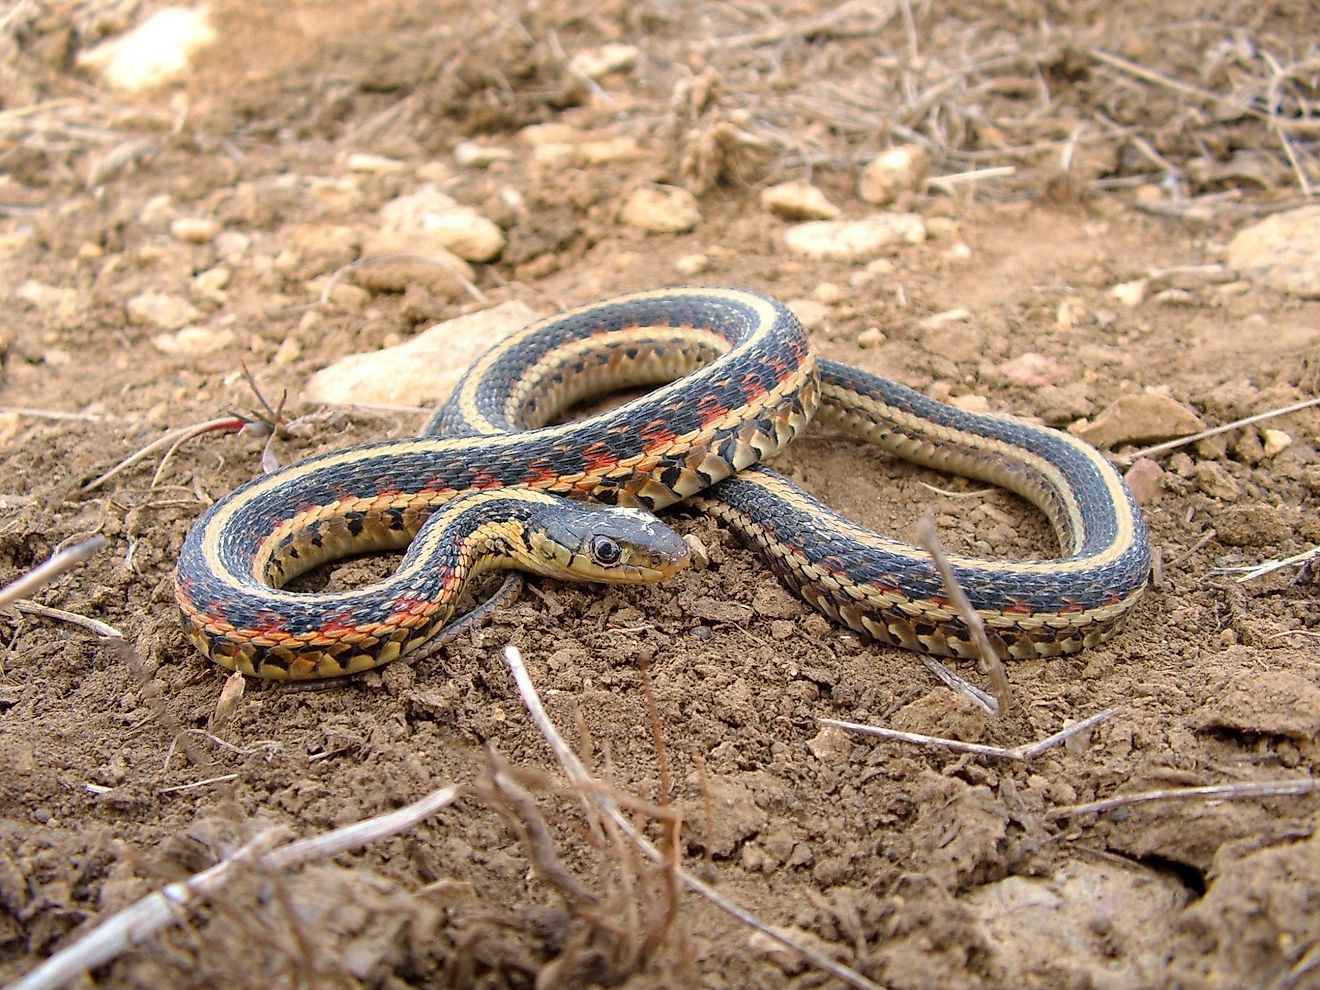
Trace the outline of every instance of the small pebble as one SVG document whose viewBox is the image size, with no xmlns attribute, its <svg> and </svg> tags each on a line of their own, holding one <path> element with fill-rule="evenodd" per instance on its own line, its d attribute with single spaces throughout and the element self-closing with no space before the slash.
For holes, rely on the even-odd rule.
<svg viewBox="0 0 1320 990">
<path fill-rule="evenodd" d="M 184 242 L 197 244 L 206 243 L 214 239 L 220 230 L 220 225 L 216 220 L 208 218 L 200 218 L 182 217 L 172 221 L 170 225 L 171 235 L 176 239 Z"/>
</svg>

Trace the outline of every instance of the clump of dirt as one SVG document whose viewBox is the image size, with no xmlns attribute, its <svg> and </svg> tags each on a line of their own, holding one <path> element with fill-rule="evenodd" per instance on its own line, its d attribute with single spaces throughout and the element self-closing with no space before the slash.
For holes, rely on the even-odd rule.
<svg viewBox="0 0 1320 990">
<path fill-rule="evenodd" d="M 297 400 L 310 374 L 346 355 L 398 343 L 437 320 L 516 298 L 543 310 L 679 281 L 746 285 L 791 301 L 821 351 L 946 399 L 1080 430 L 1118 399 L 1154 391 L 1213 425 L 1305 400 L 1315 391 L 1320 304 L 1241 279 L 1223 264 L 1224 246 L 1246 222 L 1300 205 L 1316 186 L 1317 14 L 1304 4 L 1168 3 L 894 5 L 510 4 L 214 4 L 215 40 L 180 83 L 135 97 L 108 91 L 76 61 L 91 45 L 140 21 L 147 4 L 24 0 L 0 20 L 0 285 L 4 291 L 0 579 L 10 581 L 61 548 L 100 533 L 108 549 L 36 594 L 37 602 L 120 630 L 126 650 L 71 620 L 6 611 L 0 695 L 0 979 L 11 981 L 140 897 L 216 863 L 266 831 L 309 836 L 398 808 L 449 782 L 462 786 L 457 802 L 396 837 L 295 870 L 245 868 L 178 927 L 147 939 L 94 973 L 98 985 L 801 985 L 808 963 L 687 892 L 562 777 L 500 657 L 519 647 L 554 723 L 662 854 L 758 916 L 867 978 L 895 988 L 1162 983 L 1193 987 L 1316 985 L 1319 674 L 1313 573 L 1298 565 L 1239 583 L 1240 569 L 1320 544 L 1320 412 L 1313 406 L 1164 454 L 1144 511 L 1163 566 L 1124 635 L 1076 657 L 1009 664 L 1013 706 L 995 719 L 941 686 L 915 657 L 863 642 L 786 594 L 759 560 L 706 517 L 677 513 L 674 525 L 705 543 L 710 564 L 657 587 L 600 589 L 539 582 L 434 657 L 310 692 L 254 682 L 217 718 L 225 674 L 194 655 L 175 618 L 171 572 L 184 531 L 205 505 L 262 470 L 260 430 L 197 435 L 84 491 L 85 483 L 174 429 L 258 410 L 245 366 L 287 425 L 271 444 L 279 460 L 418 430 L 424 413 L 377 408 L 312 409 Z M 815 429 L 775 465 L 852 518 L 903 538 L 931 511 L 949 550 L 1005 557 L 1047 557 L 1054 547 L 1044 518 L 1016 498 L 893 460 L 854 440 Z M 356 281 L 386 204 L 428 183 L 495 223 L 508 244 L 495 262 Z M 809 180 L 850 219 L 889 209 L 918 213 L 929 236 L 858 261 L 795 255 L 760 190 L 787 179 Z M 817 721 L 825 716 L 1011 748 L 1111 707 L 1118 711 L 1084 735 L 1022 763 L 846 734 Z M 880 206 L 858 198 L 858 173 L 886 147 L 922 145 L 936 179 Z M 627 197 L 657 183 L 695 193 L 700 220 L 668 234 L 619 221 Z M 1166 798 L 1079 811 L 1118 794 L 1242 784 L 1236 799 Z M 389 564 L 347 564 L 331 580 L 361 581 Z"/>
</svg>

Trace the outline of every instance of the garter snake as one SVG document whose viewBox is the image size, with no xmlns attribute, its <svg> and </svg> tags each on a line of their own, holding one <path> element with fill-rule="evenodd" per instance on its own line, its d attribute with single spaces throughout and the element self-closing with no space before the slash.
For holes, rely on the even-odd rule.
<svg viewBox="0 0 1320 990">
<path fill-rule="evenodd" d="M 666 527 L 626 513 L 606 524 L 608 542 L 637 565 L 626 575 L 593 557 L 594 521 L 574 522 L 569 537 L 556 537 L 547 493 L 654 511 L 684 500 L 718 517 L 760 551 L 783 580 L 819 610 L 876 640 L 941 655 L 973 655 L 974 649 L 923 551 L 851 524 L 781 476 L 755 465 L 795 438 L 820 405 L 820 418 L 913 461 L 988 481 L 1023 495 L 1049 517 L 1065 554 L 1061 559 L 999 561 L 953 556 L 950 562 L 975 607 L 1012 656 L 1053 656 L 1103 641 L 1119 629 L 1144 589 L 1150 561 L 1144 525 L 1124 482 L 1106 459 L 1079 439 L 1022 422 L 961 411 L 844 364 L 816 360 L 796 319 L 775 300 L 744 290 L 695 288 L 633 294 L 574 309 L 507 338 L 476 362 L 419 437 L 366 444 L 310 458 L 245 484 L 208 509 L 187 535 L 176 570 L 176 595 L 189 637 L 201 652 L 223 665 L 269 678 L 329 677 L 377 666 L 418 648 L 447 622 L 462 581 L 485 566 L 511 566 L 585 580 L 653 581 L 683 566 L 683 553 Z M 352 592 L 310 596 L 278 590 L 296 574 L 350 553 L 410 544 L 401 570 L 385 582 Z M 661 383 L 657 389 L 611 410 L 565 425 L 546 425 L 578 401 L 615 389 Z"/>
</svg>

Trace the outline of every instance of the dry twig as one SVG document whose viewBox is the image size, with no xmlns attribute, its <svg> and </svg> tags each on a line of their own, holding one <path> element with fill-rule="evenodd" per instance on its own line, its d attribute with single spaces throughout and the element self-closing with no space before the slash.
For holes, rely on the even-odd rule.
<svg viewBox="0 0 1320 990">
<path fill-rule="evenodd" d="M 818 723 L 848 731 L 927 746 L 935 746 L 953 751 L 1017 761 L 1027 761 L 1058 744 L 1083 732 L 1118 713 L 1119 709 L 1110 708 L 1038 741 L 1009 748 L 991 746 L 940 737 L 911 733 L 864 724 L 825 718 L 817 718 Z"/>
<path fill-rule="evenodd" d="M 590 776 L 547 715 L 528 673 L 519 650 L 511 645 L 505 647 L 504 656 L 533 722 L 546 740 L 561 767 L 573 785 L 589 795 L 608 821 L 628 838 L 645 857 L 660 865 L 672 862 L 662 852 L 639 832 L 624 815 L 614 794 Z M 880 990 L 879 986 L 851 968 L 837 962 L 810 946 L 766 923 L 673 863 L 672 868 L 682 884 L 740 922 L 760 932 L 822 970 L 852 986 L 869 990 Z"/>
<path fill-rule="evenodd" d="M 1315 397 L 1310 399 L 1250 416 L 1191 435 L 1168 441 L 1114 457 L 1120 464 L 1127 465 L 1138 458 L 1155 456 L 1190 444 L 1200 440 L 1273 418 L 1303 410 L 1320 404 L 1320 397 Z"/>
<path fill-rule="evenodd" d="M 1129 805 L 1156 801 L 1201 799 L 1222 800 L 1293 795 L 1298 796 L 1310 793 L 1320 787 L 1320 779 L 1304 778 L 1238 783 L 1158 790 L 1117 796 L 1102 800 L 1052 809 L 1045 817 L 1052 819 L 1076 816 L 1089 813 L 1102 812 Z"/>
<path fill-rule="evenodd" d="M 166 927 L 186 921 L 188 909 L 216 893 L 249 865 L 272 874 L 393 836 L 412 827 L 452 803 L 459 794 L 459 787 L 451 785 L 437 790 L 418 801 L 397 810 L 325 833 L 276 847 L 283 833 L 276 829 L 265 830 L 216 865 L 184 881 L 173 883 L 107 918 L 73 944 L 56 953 L 31 972 L 9 986 L 6 990 L 57 990 L 91 970 L 104 965 Z"/>
<path fill-rule="evenodd" d="M 23 575 L 0 590 L 0 607 L 30 596 L 68 571 L 82 564 L 108 544 L 104 536 L 97 534 L 84 541 L 59 551 L 45 562 Z"/>
<path fill-rule="evenodd" d="M 1011 692 L 1002 659 L 988 637 L 981 617 L 974 609 L 958 582 L 951 565 L 940 543 L 932 516 L 928 513 L 917 523 L 917 541 L 930 555 L 950 600 L 977 647 L 983 668 L 990 680 L 996 706 L 988 709 L 992 715 L 1000 715 L 1008 711 L 1011 699 Z M 971 697 L 986 708 L 978 692 Z"/>
</svg>

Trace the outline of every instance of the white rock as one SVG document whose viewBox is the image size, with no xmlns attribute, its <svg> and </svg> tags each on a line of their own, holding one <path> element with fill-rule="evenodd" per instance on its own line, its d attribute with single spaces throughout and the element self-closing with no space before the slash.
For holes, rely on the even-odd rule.
<svg viewBox="0 0 1320 990">
<path fill-rule="evenodd" d="M 224 303 L 228 297 L 225 291 L 231 277 L 231 273 L 229 269 L 222 267 L 216 267 L 202 272 L 192 278 L 192 286 L 195 293 L 203 298 L 219 303 Z"/>
<path fill-rule="evenodd" d="M 485 145 L 470 141 L 464 141 L 455 146 L 454 155 L 456 162 L 461 166 L 473 168 L 486 168 L 497 162 L 513 160 L 515 156 L 511 150 L 497 145 Z"/>
<path fill-rule="evenodd" d="M 881 213 L 856 221 L 819 221 L 800 224 L 785 231 L 785 243 L 793 252 L 812 258 L 845 261 L 862 261 L 870 259 L 891 245 L 906 243 L 921 243 L 926 236 L 921 216 L 908 213 Z"/>
<path fill-rule="evenodd" d="M 362 246 L 361 261 L 352 276 L 357 285 L 370 291 L 401 292 L 416 284 L 443 299 L 458 299 L 464 292 L 464 283 L 473 281 L 474 271 L 469 263 L 453 253 L 432 234 L 411 230 L 403 231 L 392 230 L 372 232 Z"/>
<path fill-rule="evenodd" d="M 334 404 L 373 404 L 431 406 L 446 398 L 469 365 L 494 343 L 534 321 L 539 315 L 521 302 L 512 302 L 444 322 L 401 344 L 375 352 L 351 355 L 316 373 L 303 390 L 304 401 Z"/>
<path fill-rule="evenodd" d="M 235 260 L 241 258 L 250 249 L 252 242 L 252 237 L 238 230 L 223 230 L 215 238 L 215 249 L 220 257 L 229 260 Z"/>
<path fill-rule="evenodd" d="M 216 220 L 209 218 L 179 218 L 172 221 L 170 225 L 170 232 L 175 239 L 183 242 L 200 244 L 209 242 L 216 237 L 220 230 L 220 225 Z"/>
<path fill-rule="evenodd" d="M 642 157 L 644 151 L 633 137 L 623 137 L 539 143 L 532 147 L 532 163 L 540 167 L 556 169 L 577 168 L 610 163 L 631 161 Z"/>
<path fill-rule="evenodd" d="M 1110 290 L 1109 294 L 1123 305 L 1129 308 L 1134 308 L 1138 306 L 1144 301 L 1148 285 L 1148 280 L 1143 278 L 1116 284 Z"/>
<path fill-rule="evenodd" d="M 133 30 L 101 44 L 79 56 L 78 64 L 98 72 L 111 87 L 130 91 L 140 91 L 161 85 L 184 75 L 190 68 L 193 55 L 216 39 L 216 33 L 210 25 L 207 8 L 166 8 L 158 11 Z"/>
<path fill-rule="evenodd" d="M 976 413 L 984 413 L 989 411 L 989 400 L 984 396 L 971 393 L 953 397 L 948 400 L 949 404 L 965 411 Z"/>
<path fill-rule="evenodd" d="M 163 353 L 171 355 L 198 355 L 211 353 L 222 349 L 232 344 L 235 339 L 234 331 L 227 328 L 214 330 L 204 327 L 195 326 L 183 328 L 175 332 L 156 335 L 151 338 L 152 345 Z"/>
<path fill-rule="evenodd" d="M 884 205 L 894 201 L 901 194 L 919 189 L 926 177 L 929 167 L 929 154 L 922 145 L 905 145 L 884 151 L 865 167 L 859 178 L 858 195 L 863 201 L 878 205 Z"/>
<path fill-rule="evenodd" d="M 78 295 L 76 290 L 70 287 L 52 286 L 30 279 L 20 285 L 14 292 L 15 298 L 25 302 L 59 320 L 73 316 L 78 310 Z"/>
<path fill-rule="evenodd" d="M 633 191 L 624 203 L 620 212 L 620 219 L 629 225 L 651 233 L 683 233 L 691 230 L 701 221 L 701 212 L 695 196 L 683 188 L 667 185 L 654 184 L 641 187 Z"/>
<path fill-rule="evenodd" d="M 470 207 L 461 205 L 432 185 L 424 185 L 413 193 L 393 199 L 380 210 L 384 231 L 409 232 L 423 234 L 465 260 L 479 263 L 493 261 L 502 253 L 506 243 L 503 233 L 497 225 Z"/>
<path fill-rule="evenodd" d="M 346 162 L 347 167 L 350 172 L 369 174 L 391 174 L 404 171 L 408 166 L 400 160 L 378 155 L 365 153 L 355 153 L 349 155 Z"/>
<path fill-rule="evenodd" d="M 841 211 L 819 188 L 801 180 L 795 180 L 768 187 L 761 192 L 761 204 L 771 212 L 784 219 L 796 221 L 813 220 L 832 220 L 838 217 Z"/>
<path fill-rule="evenodd" d="M 1261 435 L 1265 457 L 1273 457 L 1291 445 L 1293 437 L 1288 433 L 1278 429 L 1262 429 Z"/>
<path fill-rule="evenodd" d="M 705 271 L 709 266 L 710 260 L 707 255 L 698 253 L 681 256 L 675 263 L 675 270 L 685 276 L 693 276 Z"/>
<path fill-rule="evenodd" d="M 533 147 L 538 145 L 550 143 L 577 143 L 584 139 L 585 132 L 570 125 L 560 122 L 549 122 L 549 123 L 530 125 L 521 129 L 517 134 L 518 139 Z"/>
<path fill-rule="evenodd" d="M 199 316 L 198 310 L 185 298 L 175 295 L 153 292 L 147 292 L 131 298 L 125 306 L 129 320 L 134 324 L 151 326 L 164 331 L 176 330 L 195 322 Z"/>
<path fill-rule="evenodd" d="M 1059 365 L 1053 359 L 1036 352 L 1026 352 L 999 365 L 998 371 L 1007 379 L 1015 383 L 1035 388 L 1054 383 L 1060 375 Z"/>
<path fill-rule="evenodd" d="M 630 72 L 636 65 L 640 49 L 634 46 L 623 44 L 607 44 L 596 48 L 585 50 L 576 54 L 570 59 L 569 66 L 570 70 L 578 74 L 597 81 L 609 74 Z"/>
<path fill-rule="evenodd" d="M 1227 259 L 1230 265 L 1246 276 L 1282 292 L 1305 298 L 1320 298 L 1320 205 L 1308 206 L 1271 216 L 1237 234 L 1227 247 Z"/>
</svg>

